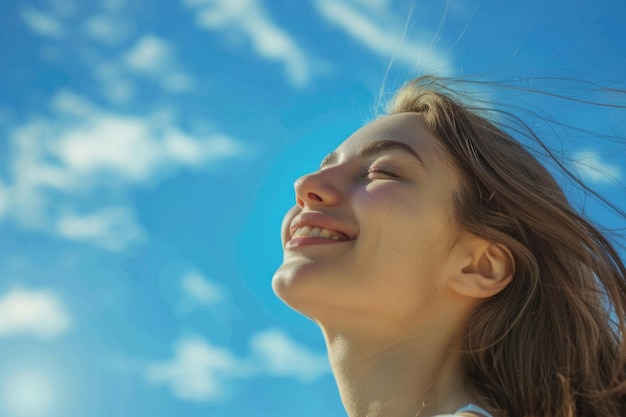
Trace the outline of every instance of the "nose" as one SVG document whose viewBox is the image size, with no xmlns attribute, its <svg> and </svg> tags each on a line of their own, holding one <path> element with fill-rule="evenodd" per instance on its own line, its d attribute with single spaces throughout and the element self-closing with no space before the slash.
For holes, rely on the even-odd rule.
<svg viewBox="0 0 626 417">
<path fill-rule="evenodd" d="M 296 202 L 299 207 L 304 208 L 304 207 L 329 206 L 336 205 L 340 199 L 340 193 L 336 183 L 333 179 L 333 169 L 325 169 L 303 176 L 296 180 L 294 186 L 296 194 Z"/>
</svg>

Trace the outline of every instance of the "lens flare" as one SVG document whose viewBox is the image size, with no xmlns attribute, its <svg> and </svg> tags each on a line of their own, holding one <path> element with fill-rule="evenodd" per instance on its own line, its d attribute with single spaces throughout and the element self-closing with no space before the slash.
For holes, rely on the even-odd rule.
<svg viewBox="0 0 626 417">
<path fill-rule="evenodd" d="M 17 417 L 36 417 L 48 415 L 54 406 L 55 390 L 53 382 L 49 376 L 41 371 L 33 369 L 21 369 L 14 372 L 6 378 L 2 388 L 2 394 L 4 405 L 11 413 Z"/>
</svg>

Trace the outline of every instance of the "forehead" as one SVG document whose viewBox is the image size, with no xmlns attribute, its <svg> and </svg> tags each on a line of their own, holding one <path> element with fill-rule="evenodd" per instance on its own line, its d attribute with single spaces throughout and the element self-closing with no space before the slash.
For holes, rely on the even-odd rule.
<svg viewBox="0 0 626 417">
<path fill-rule="evenodd" d="M 337 148 L 337 154 L 355 154 L 360 149 L 372 142 L 379 141 L 395 141 L 403 143 L 411 147 L 420 157 L 425 162 L 433 158 L 440 159 L 445 157 L 445 153 L 439 142 L 427 128 L 421 116 L 415 113 L 400 113 L 386 116 L 369 123 L 355 132 Z"/>
</svg>

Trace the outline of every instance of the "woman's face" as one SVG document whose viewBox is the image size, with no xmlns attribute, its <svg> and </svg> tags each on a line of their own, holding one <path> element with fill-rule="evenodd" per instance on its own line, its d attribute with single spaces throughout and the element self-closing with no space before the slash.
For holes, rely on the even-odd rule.
<svg viewBox="0 0 626 417">
<path fill-rule="evenodd" d="M 458 179 L 441 146 L 427 129 L 419 115 L 412 113 L 389 115 L 366 125 L 357 131 L 325 158 L 319 170 L 298 179 L 295 184 L 296 206 L 287 213 L 282 226 L 284 261 L 273 277 L 273 289 L 288 305 L 316 319 L 325 320 L 325 316 L 336 317 L 342 312 L 349 313 L 402 316 L 428 308 L 445 291 L 443 283 L 447 274 L 446 261 L 460 231 L 453 219 L 453 194 L 458 188 Z"/>
</svg>

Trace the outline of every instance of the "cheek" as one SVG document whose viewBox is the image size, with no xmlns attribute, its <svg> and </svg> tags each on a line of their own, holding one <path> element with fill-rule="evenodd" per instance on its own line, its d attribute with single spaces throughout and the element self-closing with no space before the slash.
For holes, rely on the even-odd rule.
<svg viewBox="0 0 626 417">
<path fill-rule="evenodd" d="M 406 260 L 412 264 L 425 269 L 445 261 L 447 251 L 455 235 L 451 211 L 451 203 L 449 199 L 443 199 L 444 193 L 421 193 L 412 186 L 405 189 L 397 184 L 391 183 L 372 184 L 366 188 L 367 196 L 367 201 L 362 201 L 368 220 L 368 229 L 376 233 L 377 251 L 394 262 Z"/>
</svg>

